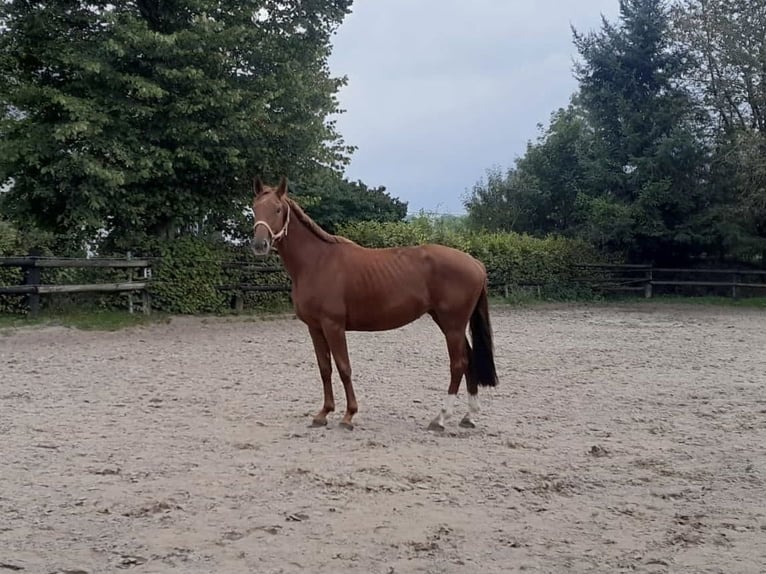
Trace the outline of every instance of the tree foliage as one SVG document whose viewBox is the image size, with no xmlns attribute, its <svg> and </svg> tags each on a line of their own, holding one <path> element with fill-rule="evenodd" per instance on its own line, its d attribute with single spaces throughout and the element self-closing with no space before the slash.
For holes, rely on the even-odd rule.
<svg viewBox="0 0 766 574">
<path fill-rule="evenodd" d="M 695 64 L 685 76 L 708 113 L 708 137 L 714 150 L 711 166 L 711 192 L 720 200 L 728 221 L 727 246 L 746 255 L 756 253 L 766 254 L 766 0 L 679 0 L 674 8 L 675 34 L 678 42 L 686 46 Z"/>
<path fill-rule="evenodd" d="M 539 285 L 543 296 L 550 298 L 576 294 L 577 289 L 572 280 L 575 273 L 571 263 L 590 263 L 600 259 L 601 254 L 581 240 L 559 237 L 536 238 L 526 234 L 487 232 L 466 233 L 443 223 L 439 218 L 420 215 L 407 222 L 360 222 L 344 225 L 340 230 L 343 235 L 363 245 L 370 247 L 395 247 L 428 243 L 438 243 L 463 250 L 478 258 L 487 268 L 492 293 L 503 293 L 505 285 L 511 288 L 528 285 Z"/>
<path fill-rule="evenodd" d="M 291 188 L 291 193 L 313 219 L 325 229 L 334 234 L 342 224 L 362 221 L 391 222 L 403 220 L 407 214 L 407 203 L 391 196 L 384 186 L 370 187 L 360 181 L 351 181 L 330 170 L 322 170 L 310 178 L 306 178 Z"/>
<path fill-rule="evenodd" d="M 301 1 L 297 0 L 194 0 L 113 2 L 68 0 L 41 2 L 10 0 L 0 4 L 0 184 L 13 183 L 2 199 L 3 210 L 20 222 L 62 234 L 91 238 L 97 229 L 107 229 L 115 239 L 129 242 L 144 234 L 169 236 L 204 221 L 221 222 L 249 201 L 251 175 L 289 174 L 294 180 L 322 168 L 338 169 L 346 163 L 349 151 L 327 117 L 338 110 L 335 95 L 344 80 L 331 77 L 327 65 L 330 35 L 348 12 L 352 0 Z"/>
<path fill-rule="evenodd" d="M 573 30 L 573 39 L 580 58 L 574 69 L 579 86 L 569 107 L 554 114 L 547 128 L 504 177 L 497 170 L 487 184 L 480 183 L 465 202 L 472 222 L 477 227 L 523 231 L 536 234 L 559 233 L 585 238 L 599 246 L 640 262 L 683 263 L 702 257 L 754 256 L 766 225 L 766 167 L 762 120 L 764 111 L 766 3 L 729 0 L 621 0 L 619 22 L 603 21 L 599 30 L 585 34 Z"/>
<path fill-rule="evenodd" d="M 591 139 L 587 125 L 578 106 L 574 103 L 568 107 L 552 114 L 550 123 L 536 141 L 528 143 L 525 155 L 515 161 L 515 167 L 504 174 L 498 167 L 487 171 L 487 181 L 477 183 L 465 202 L 470 221 L 474 226 L 496 231 L 515 231 L 540 235 L 551 233 L 568 234 L 577 220 L 577 198 L 584 187 L 586 174 L 583 164 Z"/>
<path fill-rule="evenodd" d="M 688 90 L 676 81 L 685 71 L 684 49 L 672 44 L 668 9 L 662 0 L 620 0 L 620 26 L 604 23 L 600 32 L 584 35 L 574 32 L 575 44 L 582 59 L 576 70 L 580 86 L 579 96 L 594 134 L 591 153 L 587 164 L 589 184 L 584 201 L 586 223 L 602 232 L 605 246 L 624 251 L 632 258 L 644 260 L 682 260 L 705 249 L 708 239 L 697 223 L 705 207 L 699 182 L 705 159 L 705 150 L 696 131 L 696 107 Z M 629 223 L 604 232 L 603 208 Z"/>
</svg>

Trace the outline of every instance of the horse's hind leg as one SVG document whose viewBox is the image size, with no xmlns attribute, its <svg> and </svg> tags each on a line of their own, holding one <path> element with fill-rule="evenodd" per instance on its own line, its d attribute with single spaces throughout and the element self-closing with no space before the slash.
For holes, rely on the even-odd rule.
<svg viewBox="0 0 766 574">
<path fill-rule="evenodd" d="M 314 348 L 319 369 L 323 386 L 324 401 L 322 408 L 313 419 L 313 426 L 323 426 L 327 424 L 327 415 L 335 410 L 335 404 L 332 386 L 332 366 L 330 349 L 326 339 L 320 328 L 308 327 Z"/>
<path fill-rule="evenodd" d="M 432 316 L 444 333 L 446 338 L 450 363 L 450 383 L 443 407 L 437 416 L 429 425 L 430 430 L 444 430 L 446 421 L 453 413 L 460 384 L 468 365 L 468 358 L 465 335 L 465 325 L 461 328 L 447 328 L 433 313 Z"/>
<path fill-rule="evenodd" d="M 473 416 L 479 412 L 478 393 L 478 385 L 470 366 L 470 355 L 469 358 L 469 364 L 466 371 L 466 385 L 468 393 L 468 411 L 459 424 L 461 427 L 468 428 L 476 428 L 476 422 Z"/>
</svg>

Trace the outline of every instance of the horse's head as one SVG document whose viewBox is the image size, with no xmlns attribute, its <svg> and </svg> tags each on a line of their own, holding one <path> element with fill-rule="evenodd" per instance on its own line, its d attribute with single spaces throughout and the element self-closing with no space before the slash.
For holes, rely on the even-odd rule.
<svg viewBox="0 0 766 574">
<path fill-rule="evenodd" d="M 253 240 L 251 246 L 255 255 L 267 255 L 274 244 L 286 235 L 290 219 L 290 207 L 284 199 L 287 193 L 287 179 L 282 177 L 279 186 L 275 188 L 263 184 L 259 177 L 254 180 L 254 199 L 253 203 L 254 227 Z"/>
</svg>

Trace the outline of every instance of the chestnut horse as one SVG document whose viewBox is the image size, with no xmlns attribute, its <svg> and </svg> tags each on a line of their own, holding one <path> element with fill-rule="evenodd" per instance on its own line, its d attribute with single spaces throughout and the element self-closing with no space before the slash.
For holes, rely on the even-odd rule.
<svg viewBox="0 0 766 574">
<path fill-rule="evenodd" d="M 264 185 L 258 177 L 254 182 L 254 235 L 251 247 L 255 255 L 264 256 L 275 248 L 292 282 L 292 299 L 296 315 L 308 328 L 315 352 L 324 391 L 324 404 L 312 421 L 315 426 L 327 425 L 327 415 L 336 409 L 332 385 L 332 358 L 339 373 L 346 394 L 346 412 L 340 425 L 349 429 L 353 428 L 352 419 L 359 409 L 353 387 L 346 338 L 346 331 L 379 331 L 397 329 L 429 313 L 446 338 L 450 367 L 450 383 L 443 407 L 428 429 L 443 430 L 445 422 L 452 414 L 461 380 L 465 374 L 468 393 L 468 411 L 459 425 L 471 428 L 475 427 L 474 414 L 478 412 L 478 386 L 496 386 L 497 380 L 487 294 L 487 273 L 482 263 L 464 252 L 437 244 L 393 248 L 372 249 L 363 247 L 346 238 L 327 233 L 287 195 L 287 180 L 283 176 L 277 188 Z M 472 346 L 465 335 L 468 325 L 472 335 Z"/>
</svg>

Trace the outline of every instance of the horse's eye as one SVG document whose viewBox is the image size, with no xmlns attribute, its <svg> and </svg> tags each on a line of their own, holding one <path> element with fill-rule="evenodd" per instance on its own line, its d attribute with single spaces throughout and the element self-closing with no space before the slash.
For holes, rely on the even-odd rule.
<svg viewBox="0 0 766 574">
<path fill-rule="evenodd" d="M 282 210 L 282 208 L 280 207 L 277 208 L 277 213 L 280 214 L 281 214 Z"/>
</svg>

